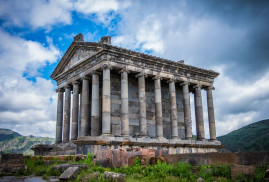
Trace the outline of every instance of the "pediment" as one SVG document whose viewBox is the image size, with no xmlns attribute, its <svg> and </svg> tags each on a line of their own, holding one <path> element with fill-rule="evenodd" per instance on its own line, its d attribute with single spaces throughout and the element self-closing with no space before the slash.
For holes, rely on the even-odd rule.
<svg viewBox="0 0 269 182">
<path fill-rule="evenodd" d="M 80 48 L 76 50 L 67 62 L 62 71 L 65 71 L 71 68 L 75 65 L 87 59 L 97 52 L 93 49 L 87 48 Z"/>
<path fill-rule="evenodd" d="M 71 69 L 76 65 L 86 60 L 92 56 L 98 51 L 95 46 L 90 47 L 86 47 L 70 46 L 63 57 L 60 62 L 55 69 L 51 76 L 53 79 L 62 73 L 67 71 L 67 70 Z"/>
</svg>

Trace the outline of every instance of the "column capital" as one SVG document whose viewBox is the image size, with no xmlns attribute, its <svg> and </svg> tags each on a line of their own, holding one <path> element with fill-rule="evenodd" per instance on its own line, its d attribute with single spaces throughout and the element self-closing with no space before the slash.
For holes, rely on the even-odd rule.
<svg viewBox="0 0 269 182">
<path fill-rule="evenodd" d="M 147 78 L 148 76 L 146 73 L 142 72 L 138 73 L 135 77 L 143 77 Z"/>
<path fill-rule="evenodd" d="M 54 91 L 57 93 L 60 92 L 64 92 L 64 89 L 62 88 L 58 88 Z"/>
<path fill-rule="evenodd" d="M 101 73 L 100 72 L 96 70 L 92 70 L 90 73 L 90 75 L 101 75 Z"/>
<path fill-rule="evenodd" d="M 80 82 L 77 80 L 73 81 L 72 83 L 73 87 L 75 85 L 80 85 Z"/>
<path fill-rule="evenodd" d="M 127 72 L 125 73 L 130 73 L 130 70 L 126 68 L 122 68 L 119 72 L 120 73 Z"/>
<path fill-rule="evenodd" d="M 67 88 L 71 88 L 71 85 L 67 84 L 69 85 L 65 85 L 64 88 L 65 90 Z"/>
<path fill-rule="evenodd" d="M 167 80 L 167 83 L 171 83 L 174 82 L 175 83 L 176 82 L 175 78 L 171 78 Z"/>
<path fill-rule="evenodd" d="M 113 68 L 111 64 L 107 63 L 106 63 L 102 65 L 101 68 L 102 70 L 107 69 L 113 70 L 111 69 Z"/>
<path fill-rule="evenodd" d="M 81 77 L 81 81 L 86 80 L 90 80 L 90 77 L 85 75 L 86 76 L 83 76 Z"/>
<path fill-rule="evenodd" d="M 190 85 L 190 83 L 186 81 L 185 81 L 181 83 L 180 82 L 180 86 L 186 85 Z"/>
<path fill-rule="evenodd" d="M 198 84 L 196 85 L 194 85 L 193 88 L 195 89 L 196 88 L 200 88 L 201 90 L 202 86 L 203 85 Z"/>
<path fill-rule="evenodd" d="M 155 75 L 155 77 L 154 75 L 152 79 L 154 80 L 158 80 L 158 79 L 162 80 L 162 77 L 158 75 Z"/>
<path fill-rule="evenodd" d="M 211 86 L 209 86 L 204 89 L 206 90 L 215 90 L 215 87 Z"/>
</svg>

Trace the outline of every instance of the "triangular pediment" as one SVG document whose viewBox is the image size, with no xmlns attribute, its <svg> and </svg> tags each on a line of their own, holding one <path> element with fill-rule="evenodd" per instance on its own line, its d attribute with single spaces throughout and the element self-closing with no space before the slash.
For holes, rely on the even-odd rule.
<svg viewBox="0 0 269 182">
<path fill-rule="evenodd" d="M 94 55 L 98 50 L 96 46 L 84 47 L 85 46 L 70 46 L 63 57 L 60 61 L 51 76 L 53 79 L 62 73 L 70 69 L 76 65 L 84 61 Z"/>
<path fill-rule="evenodd" d="M 73 54 L 70 58 L 66 65 L 64 66 L 62 71 L 65 71 L 71 68 L 75 65 L 81 62 L 90 57 L 94 54 L 95 54 L 96 50 L 88 48 L 78 48 Z"/>
</svg>

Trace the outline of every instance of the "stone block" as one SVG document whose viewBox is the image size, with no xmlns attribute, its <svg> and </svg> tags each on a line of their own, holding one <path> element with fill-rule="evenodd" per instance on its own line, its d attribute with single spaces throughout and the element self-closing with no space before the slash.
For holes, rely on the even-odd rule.
<svg viewBox="0 0 269 182">
<path fill-rule="evenodd" d="M 127 175 L 123 174 L 117 173 L 105 171 L 104 174 L 104 178 L 110 181 L 117 182 L 124 182 L 125 180 L 125 176 Z"/>
<path fill-rule="evenodd" d="M 79 167 L 70 167 L 67 169 L 60 175 L 59 180 L 64 181 L 70 180 L 75 178 L 79 173 Z"/>
<path fill-rule="evenodd" d="M 69 168 L 72 167 L 77 167 L 81 169 L 87 169 L 88 167 L 88 165 L 84 164 L 58 164 L 60 165 L 56 165 L 52 167 L 53 170 L 57 170 L 61 172 L 63 172 Z"/>
<path fill-rule="evenodd" d="M 120 125 L 118 125 L 112 124 L 112 134 L 118 136 L 122 135 L 121 134 L 121 129 Z"/>
<path fill-rule="evenodd" d="M 241 174 L 243 174 L 245 176 L 249 177 L 254 176 L 254 175 L 256 171 L 256 167 L 253 165 L 244 165 L 232 164 L 231 167 L 231 177 L 232 179 L 236 179 L 237 176 Z"/>
</svg>

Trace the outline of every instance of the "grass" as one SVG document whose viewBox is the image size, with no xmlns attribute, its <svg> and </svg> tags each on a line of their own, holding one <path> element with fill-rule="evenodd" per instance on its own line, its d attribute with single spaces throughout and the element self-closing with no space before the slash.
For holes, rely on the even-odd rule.
<svg viewBox="0 0 269 182">
<path fill-rule="evenodd" d="M 231 181 L 231 172 L 229 164 L 207 165 L 193 166 L 189 164 L 185 163 L 179 162 L 175 164 L 171 164 L 163 163 L 159 161 L 154 165 L 144 166 L 140 165 L 140 158 L 136 159 L 133 166 L 114 168 L 104 168 L 98 165 L 93 165 L 93 155 L 88 154 L 87 158 L 79 161 L 72 161 L 72 155 L 68 159 L 68 163 L 87 164 L 89 168 L 80 170 L 79 174 L 73 181 L 77 182 L 82 181 L 108 181 L 104 177 L 104 171 L 110 171 L 123 174 L 126 174 L 126 181 L 128 182 L 145 181 L 143 182 L 156 181 L 163 181 L 172 182 L 176 181 L 191 182 L 195 182 L 200 177 L 206 181 Z M 31 175 L 42 176 L 43 179 L 48 180 L 50 176 L 60 176 L 61 172 L 56 170 L 52 170 L 53 166 L 62 162 L 57 159 L 52 158 L 53 164 L 49 165 L 45 165 L 43 160 L 41 156 L 37 157 L 28 157 L 25 159 L 25 163 L 27 166 L 27 171 L 23 170 L 19 171 L 19 175 Z M 265 177 L 265 172 L 269 166 L 258 166 L 254 177 L 248 178 L 242 175 L 239 175 L 236 180 L 249 181 L 263 181 Z"/>
</svg>

